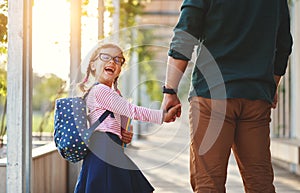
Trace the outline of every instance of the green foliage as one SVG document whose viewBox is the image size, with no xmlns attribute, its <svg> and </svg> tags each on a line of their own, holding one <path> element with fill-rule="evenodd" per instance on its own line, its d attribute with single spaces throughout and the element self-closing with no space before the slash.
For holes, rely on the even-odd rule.
<svg viewBox="0 0 300 193">
<path fill-rule="evenodd" d="M 48 118 L 46 122 L 45 119 L 45 115 L 40 113 L 33 113 L 32 131 L 33 132 L 37 133 L 40 132 L 44 132 L 53 133 L 54 129 L 54 116 L 50 116 L 49 119 Z M 41 125 L 42 125 L 42 131 L 41 129 Z M 42 122 L 43 124 L 41 124 Z"/>
<path fill-rule="evenodd" d="M 39 131 L 40 133 L 45 132 L 53 132 L 53 126 L 55 102 L 56 99 L 63 97 L 67 95 L 65 90 L 66 82 L 60 78 L 53 74 L 49 74 L 41 77 L 37 76 L 34 77 L 35 81 L 33 92 L 33 109 L 36 113 L 34 114 L 33 121 L 33 131 L 35 132 Z"/>
<path fill-rule="evenodd" d="M 7 85 L 6 87 L 7 83 L 7 74 L 5 70 L 5 69 L 0 67 L 0 95 L 1 99 L 6 97 L 7 89 Z M 2 102 L 2 100 L 0 101 Z M 4 103 L 0 103 L 2 104 Z"/>
<path fill-rule="evenodd" d="M 6 114 L 6 104 L 7 86 L 7 74 L 3 66 L 1 66 L 0 69 L 0 99 L 1 111 L 0 128 L 0 139 L 6 132 L 6 118 L 5 120 Z"/>
<path fill-rule="evenodd" d="M 0 57 L 0 62 L 2 62 L 1 59 L 2 58 L 6 58 L 7 50 L 7 31 L 8 31 L 7 27 L 8 17 L 7 19 L 8 11 L 8 0 L 5 0 L 0 2 Z M 3 78 L 1 75 L 0 80 L 1 78 L 0 93 L 3 94 L 3 89 L 7 89 L 3 87 L 3 86 L 5 82 L 2 81 L 2 77 Z M 4 61 L 5 64 L 7 62 L 5 61 Z M 3 64 L 1 63 L 1 64 L 2 66 Z M 1 74 L 2 76 L 2 73 Z"/>
<path fill-rule="evenodd" d="M 157 81 L 156 74 L 156 70 L 150 63 L 154 56 L 154 52 L 148 47 L 152 42 L 154 38 L 152 31 L 148 29 L 142 30 L 144 29 L 139 29 L 137 36 L 133 35 L 131 30 L 128 31 L 130 32 L 129 36 L 133 40 L 135 45 L 143 45 L 139 47 L 132 50 L 138 53 L 138 59 L 140 67 L 139 68 L 140 81 L 144 82 L 146 85 L 147 92 L 151 99 L 152 100 L 161 100 L 162 98 L 161 90 L 160 85 Z M 136 25 L 136 16 L 143 14 L 143 10 L 145 6 L 146 1 L 142 0 L 120 0 L 120 27 L 122 28 L 131 27 Z"/>
<path fill-rule="evenodd" d="M 33 131 L 35 132 L 39 131 L 40 132 L 53 132 L 53 117 L 54 103 L 56 99 L 62 97 L 66 96 L 65 88 L 66 82 L 60 78 L 55 75 L 51 74 L 43 76 L 39 76 L 35 74 L 33 76 L 33 97 L 32 101 L 33 109 L 36 113 L 33 114 Z M 0 82 L 1 92 L 0 96 L 2 109 L 2 113 L 0 123 L 0 137 L 6 133 L 6 122 L 5 117 L 6 111 L 6 71 L 0 67 Z"/>
<path fill-rule="evenodd" d="M 88 12 L 86 8 L 89 3 L 89 0 L 82 0 L 82 16 L 87 16 L 88 14 Z"/>
<path fill-rule="evenodd" d="M 0 2 L 0 42 L 2 43 L 6 43 L 7 41 L 7 25 L 8 17 L 7 19 L 8 9 L 8 0 L 5 0 Z M 0 49 L 0 53 L 2 53 L 1 51 Z"/>
<path fill-rule="evenodd" d="M 136 25 L 136 16 L 142 14 L 144 6 L 142 3 L 142 1 L 134 0 L 121 0 L 120 3 L 120 17 L 121 15 L 120 22 L 120 27 L 130 27 Z"/>
<path fill-rule="evenodd" d="M 144 2 L 147 2 L 144 0 L 119 0 L 120 2 L 120 28 L 124 28 L 131 27 L 135 25 L 136 25 L 136 16 L 138 15 L 142 15 L 144 7 Z M 115 10 L 113 3 L 113 0 L 103 0 L 105 1 L 106 9 L 110 14 L 111 17 L 114 14 Z"/>
<path fill-rule="evenodd" d="M 88 14 L 87 9 L 86 8 L 90 0 L 81 0 L 81 6 L 82 4 L 81 9 L 82 7 L 81 11 L 81 15 L 83 16 L 87 16 Z M 65 1 L 69 2 L 72 0 L 67 0 Z"/>
<path fill-rule="evenodd" d="M 53 74 L 49 74 L 41 77 L 36 75 L 33 78 L 33 84 L 34 82 L 33 89 L 33 101 L 32 99 L 33 110 L 38 111 L 44 111 L 49 108 L 48 107 L 50 103 L 51 104 L 56 97 L 57 94 L 60 89 L 65 86 L 65 81 Z"/>
<path fill-rule="evenodd" d="M 0 130 L 0 139 L 6 132 L 6 103 L 7 83 L 7 74 L 5 68 L 6 61 L 7 47 L 7 34 L 8 30 L 7 27 L 8 17 L 7 19 L 8 11 L 8 0 L 5 0 L 0 2 L 0 57 L 4 59 L 4 61 L 0 61 L 1 62 L 0 67 L 0 99 L 1 109 Z"/>
<path fill-rule="evenodd" d="M 160 85 L 157 81 L 156 74 L 157 69 L 154 68 L 154 65 L 151 65 L 151 62 L 154 57 L 154 53 L 150 46 L 142 46 L 137 49 L 139 60 L 140 61 L 141 61 L 139 70 L 140 78 L 143 82 L 143 80 L 147 81 L 145 83 L 147 88 L 147 92 L 150 97 L 151 100 L 158 101 L 162 100 L 162 94 Z M 152 33 L 149 29 L 147 30 L 143 30 L 141 29 L 137 39 L 137 40 L 141 43 L 137 45 L 151 45 L 152 40 L 153 42 L 153 37 Z"/>
<path fill-rule="evenodd" d="M 292 6 L 293 6 L 296 1 L 300 1 L 298 0 L 287 0 L 289 5 Z"/>
</svg>

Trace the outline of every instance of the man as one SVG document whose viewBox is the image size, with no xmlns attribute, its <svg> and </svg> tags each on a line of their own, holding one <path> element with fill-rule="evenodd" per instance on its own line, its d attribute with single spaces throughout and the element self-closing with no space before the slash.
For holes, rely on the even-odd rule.
<svg viewBox="0 0 300 193">
<path fill-rule="evenodd" d="M 165 84 L 163 90 L 164 96 L 162 108 L 166 110 L 175 105 L 181 103 L 176 93 L 183 74 L 191 58 L 195 46 L 198 46 L 197 57 L 192 75 L 190 94 L 189 98 L 190 106 L 190 127 L 191 131 L 190 162 L 191 185 L 195 193 L 221 193 L 225 192 L 226 175 L 229 156 L 232 149 L 244 183 L 244 188 L 247 193 L 275 193 L 273 182 L 274 175 L 271 162 L 269 128 L 271 108 L 276 108 L 276 91 L 281 77 L 285 74 L 288 58 L 291 52 L 292 42 L 290 31 L 290 21 L 287 0 L 184 0 L 181 9 L 181 13 L 170 45 Z"/>
</svg>

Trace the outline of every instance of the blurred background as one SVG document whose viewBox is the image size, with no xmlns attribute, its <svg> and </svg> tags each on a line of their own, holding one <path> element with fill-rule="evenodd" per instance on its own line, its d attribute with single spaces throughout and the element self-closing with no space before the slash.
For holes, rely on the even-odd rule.
<svg viewBox="0 0 300 193">
<path fill-rule="evenodd" d="M 180 13 L 180 6 L 183 0 L 31 0 L 17 0 L 8 2 L 8 0 L 0 0 L 0 176 L 6 175 L 5 169 L 1 170 L 1 166 L 6 167 L 7 143 L 7 110 L 14 111 L 7 106 L 8 70 L 8 48 L 9 42 L 14 42 L 13 37 L 9 37 L 8 21 L 12 20 L 16 26 L 19 20 L 26 31 L 25 23 L 28 22 L 30 27 L 29 32 L 32 36 L 29 45 L 16 44 L 16 47 L 30 48 L 31 53 L 29 62 L 31 74 L 32 89 L 30 109 L 32 114 L 30 118 L 31 126 L 29 130 L 33 148 L 45 146 L 49 149 L 55 151 L 54 146 L 46 146 L 53 142 L 53 119 L 54 103 L 56 99 L 70 95 L 74 95 L 74 90 L 76 83 L 80 82 L 85 72 L 86 64 L 90 51 L 100 42 L 113 42 L 118 44 L 124 49 L 127 61 L 120 78 L 120 88 L 124 97 L 130 99 L 133 103 L 147 107 L 159 109 L 161 104 L 162 97 L 161 88 L 164 82 L 165 71 L 167 59 L 167 53 L 172 35 L 172 31 Z M 277 109 L 273 110 L 272 115 L 271 131 L 272 143 L 271 148 L 274 161 L 291 173 L 300 174 L 300 122 L 298 113 L 300 106 L 300 88 L 299 84 L 300 80 L 300 2 L 296 0 L 288 0 L 291 16 L 291 29 L 294 40 L 293 52 L 290 58 L 287 72 L 282 81 L 279 88 L 279 101 Z M 70 191 L 75 182 L 79 166 L 73 166 L 63 163 L 67 167 L 62 168 L 63 173 L 52 175 L 67 179 L 62 181 L 55 187 Z M 190 75 L 193 64 L 192 60 L 180 84 L 179 95 L 182 101 L 186 102 L 189 89 Z M 134 121 L 134 141 L 142 139 L 153 134 L 147 131 L 151 125 Z M 47 180 L 57 178 L 52 176 L 42 182 L 40 186 L 44 188 L 42 192 L 53 192 L 55 184 L 46 190 Z M 55 167 L 63 162 L 60 158 L 51 158 L 50 162 L 40 161 Z M 32 174 L 25 173 L 31 175 L 35 184 L 43 174 L 37 175 L 37 171 Z M 24 9 L 25 14 L 30 13 L 31 17 L 27 21 L 18 13 Z M 37 167 L 33 165 L 33 169 L 38 171 L 44 169 L 45 165 Z M 13 10 L 9 13 L 9 3 L 14 9 L 23 5 L 19 10 Z M 0 187 L 6 186 L 5 180 L 0 180 Z M 29 2 L 30 6 L 26 7 L 22 3 Z M 27 142 L 19 145 L 24 145 L 28 146 Z M 15 74 L 17 80 L 19 75 Z M 11 31 L 11 36 L 15 34 Z M 187 108 L 183 109 L 187 112 Z"/>
</svg>

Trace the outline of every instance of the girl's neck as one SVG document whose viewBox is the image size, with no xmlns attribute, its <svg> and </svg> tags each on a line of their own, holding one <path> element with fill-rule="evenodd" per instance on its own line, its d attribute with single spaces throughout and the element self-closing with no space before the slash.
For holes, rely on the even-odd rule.
<svg viewBox="0 0 300 193">
<path fill-rule="evenodd" d="M 111 88 L 112 88 L 113 84 L 111 83 L 100 81 L 96 82 L 107 86 Z"/>
</svg>

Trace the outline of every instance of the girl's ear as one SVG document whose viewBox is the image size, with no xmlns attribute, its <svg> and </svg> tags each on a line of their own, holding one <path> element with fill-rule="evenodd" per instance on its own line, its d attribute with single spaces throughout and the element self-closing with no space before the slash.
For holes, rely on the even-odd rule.
<svg viewBox="0 0 300 193">
<path fill-rule="evenodd" d="M 95 62 L 91 62 L 90 65 L 90 67 L 91 71 L 95 71 L 96 69 L 96 67 Z"/>
</svg>

